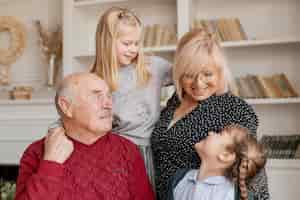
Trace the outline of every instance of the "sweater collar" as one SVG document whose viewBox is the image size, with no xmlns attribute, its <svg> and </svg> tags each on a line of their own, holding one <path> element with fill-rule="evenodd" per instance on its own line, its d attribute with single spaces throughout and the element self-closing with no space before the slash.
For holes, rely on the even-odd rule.
<svg viewBox="0 0 300 200">
<path fill-rule="evenodd" d="M 198 170 L 192 170 L 190 174 L 189 172 L 187 175 L 187 180 L 193 182 L 194 184 L 199 183 L 201 183 L 209 185 L 216 185 L 223 184 L 229 181 L 227 177 L 223 176 L 212 176 L 208 177 L 203 180 L 199 181 L 197 178 L 198 172 Z"/>
</svg>

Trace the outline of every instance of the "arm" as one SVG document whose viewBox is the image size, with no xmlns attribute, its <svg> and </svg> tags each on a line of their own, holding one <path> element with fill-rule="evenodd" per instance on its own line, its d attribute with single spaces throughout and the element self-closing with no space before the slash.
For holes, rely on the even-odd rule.
<svg viewBox="0 0 300 200">
<path fill-rule="evenodd" d="M 27 149 L 23 156 L 21 160 L 20 166 L 19 175 L 17 182 L 16 200 L 32 200 L 36 199 L 53 200 L 58 199 L 62 186 L 64 170 L 63 165 L 66 159 L 70 156 L 73 151 L 73 143 L 68 139 L 64 133 L 64 130 L 60 128 L 56 128 L 51 130 L 44 140 L 33 144 Z"/>
<path fill-rule="evenodd" d="M 47 200 L 54 200 L 58 198 L 60 191 L 62 179 L 63 171 L 63 166 L 60 164 L 54 162 L 42 160 L 38 157 L 38 155 L 29 148 L 24 154 L 21 160 L 18 179 L 17 182 L 16 195 L 15 200 L 38 200 L 42 199 Z"/>
<path fill-rule="evenodd" d="M 130 176 L 129 183 L 129 188 L 132 196 L 131 200 L 142 200 L 140 199 L 147 200 L 154 200 L 154 194 L 149 179 L 147 175 L 146 170 L 143 159 L 137 147 L 135 145 L 133 150 L 130 156 L 134 157 L 133 158 L 132 162 L 130 163 L 129 172 L 129 178 Z"/>
<path fill-rule="evenodd" d="M 162 77 L 161 77 L 163 81 L 163 85 L 166 86 L 171 85 L 173 83 L 172 74 L 172 63 L 171 63 L 165 59 L 160 57 L 154 56 L 152 58 L 153 62 L 152 65 L 157 68 L 158 72 Z"/>
<path fill-rule="evenodd" d="M 257 133 L 258 123 L 258 118 L 256 114 L 251 105 L 250 105 L 240 98 L 235 96 L 231 96 L 229 101 L 227 102 L 228 108 L 227 110 L 228 118 L 230 118 L 230 123 L 236 123 L 246 128 L 256 137 Z"/>
<path fill-rule="evenodd" d="M 250 180 L 248 186 L 249 190 L 253 192 L 257 198 L 259 200 L 268 200 L 270 199 L 270 195 L 269 195 L 267 179 L 265 168 L 263 168 Z"/>
</svg>

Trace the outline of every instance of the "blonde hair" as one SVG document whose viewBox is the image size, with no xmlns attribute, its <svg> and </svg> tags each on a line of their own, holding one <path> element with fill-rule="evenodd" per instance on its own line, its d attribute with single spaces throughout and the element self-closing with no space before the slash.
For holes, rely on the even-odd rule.
<svg viewBox="0 0 300 200">
<path fill-rule="evenodd" d="M 233 142 L 231 145 L 227 145 L 227 151 L 235 153 L 236 159 L 234 163 L 227 171 L 227 176 L 237 182 L 239 186 L 240 192 L 240 200 L 248 200 L 248 190 L 246 182 L 249 179 L 255 176 L 259 170 L 263 168 L 266 162 L 266 155 L 263 146 L 257 142 L 256 138 L 253 137 L 247 129 L 242 127 L 238 125 L 231 125 L 224 128 L 223 131 L 225 131 L 233 136 Z"/>
<path fill-rule="evenodd" d="M 116 41 L 122 32 L 121 25 L 125 25 L 142 29 L 142 24 L 138 17 L 131 11 L 125 8 L 113 7 L 105 12 L 102 16 L 97 26 L 96 35 L 96 57 L 91 72 L 95 73 L 103 79 L 105 80 L 112 92 L 113 91 L 117 90 L 119 77 L 118 74 L 118 69 L 119 67 L 116 52 Z M 133 62 L 136 64 L 136 69 L 137 81 L 139 86 L 143 86 L 147 84 L 150 78 L 150 73 L 146 67 L 143 51 L 142 53 L 142 42 L 140 42 L 140 47 L 137 56 Z"/>
<path fill-rule="evenodd" d="M 181 83 L 181 79 L 185 73 L 191 73 L 193 74 L 198 72 L 201 66 L 205 66 L 214 65 L 220 69 L 220 86 L 217 92 L 218 94 L 222 94 L 228 91 L 228 83 L 230 79 L 230 73 L 226 63 L 225 57 L 219 43 L 212 34 L 208 33 L 203 29 L 195 29 L 191 31 L 186 33 L 180 40 L 177 47 L 175 55 L 175 60 L 173 70 L 173 78 L 177 93 L 179 98 L 182 99 L 183 95 L 183 91 Z"/>
</svg>

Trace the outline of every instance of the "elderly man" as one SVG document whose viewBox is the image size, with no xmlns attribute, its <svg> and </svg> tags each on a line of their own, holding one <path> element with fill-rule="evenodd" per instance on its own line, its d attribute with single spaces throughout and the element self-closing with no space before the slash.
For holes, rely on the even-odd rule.
<svg viewBox="0 0 300 200">
<path fill-rule="evenodd" d="M 87 73 L 77 73 L 66 77 L 59 88 L 55 99 L 59 115 L 60 114 L 65 131 L 61 128 L 56 128 L 45 138 L 30 145 L 22 156 L 17 184 L 16 200 L 34 199 L 45 200 L 67 199 L 78 200 L 151 200 L 155 198 L 147 176 L 143 160 L 137 147 L 132 143 L 124 138 L 110 132 L 112 124 L 112 101 L 110 92 L 105 82 L 93 74 Z"/>
</svg>

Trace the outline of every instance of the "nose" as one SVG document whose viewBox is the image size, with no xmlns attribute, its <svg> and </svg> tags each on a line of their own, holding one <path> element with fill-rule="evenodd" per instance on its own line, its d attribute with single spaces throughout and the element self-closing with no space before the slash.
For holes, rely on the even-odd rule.
<svg viewBox="0 0 300 200">
<path fill-rule="evenodd" d="M 104 100 L 103 104 L 104 108 L 111 109 L 112 107 L 112 97 L 110 95 L 106 95 L 104 99 Z"/>
<path fill-rule="evenodd" d="M 205 78 L 200 74 L 198 75 L 197 76 L 195 80 L 196 85 L 200 88 L 206 88 L 207 84 Z"/>
<path fill-rule="evenodd" d="M 137 53 L 139 48 L 138 45 L 132 44 L 129 49 L 130 53 L 135 54 Z"/>
</svg>

